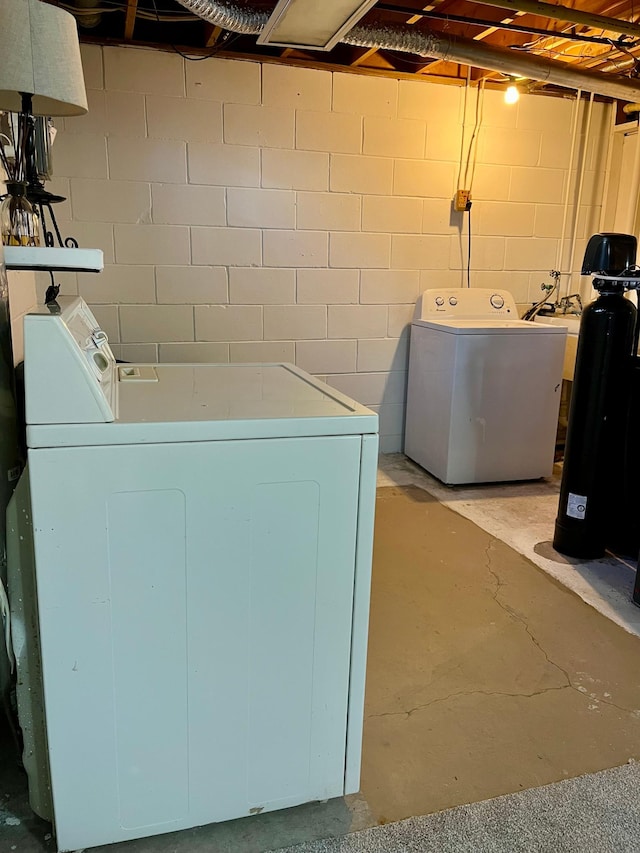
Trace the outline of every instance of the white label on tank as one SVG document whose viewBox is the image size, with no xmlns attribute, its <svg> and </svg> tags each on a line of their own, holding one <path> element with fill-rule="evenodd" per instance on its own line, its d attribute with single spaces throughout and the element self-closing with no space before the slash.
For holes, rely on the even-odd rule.
<svg viewBox="0 0 640 853">
<path fill-rule="evenodd" d="M 587 497 L 571 493 L 569 492 L 567 504 L 567 516 L 578 519 L 584 519 L 587 505 Z"/>
</svg>

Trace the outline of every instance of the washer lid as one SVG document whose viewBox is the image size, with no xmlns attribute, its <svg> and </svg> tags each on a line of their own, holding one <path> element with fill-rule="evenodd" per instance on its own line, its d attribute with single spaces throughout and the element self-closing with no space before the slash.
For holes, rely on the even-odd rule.
<svg viewBox="0 0 640 853">
<path fill-rule="evenodd" d="M 472 319 L 458 319 L 449 317 L 438 320 L 414 320 L 411 326 L 428 328 L 447 333 L 461 335 L 474 334 L 478 335 L 511 334 L 566 334 L 566 327 L 545 325 L 518 319 L 482 319 L 478 318 Z"/>
<path fill-rule="evenodd" d="M 354 435 L 378 432 L 377 414 L 290 364 L 127 364 L 118 366 L 118 412 L 112 423 L 64 423 L 32 424 L 27 426 L 27 443 L 30 448 L 207 441 L 237 439 L 282 438 L 297 436 L 338 435 Z"/>
</svg>

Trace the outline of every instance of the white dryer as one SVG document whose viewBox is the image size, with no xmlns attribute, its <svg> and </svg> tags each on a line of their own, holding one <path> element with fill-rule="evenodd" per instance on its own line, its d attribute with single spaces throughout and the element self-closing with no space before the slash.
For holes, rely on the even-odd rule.
<svg viewBox="0 0 640 853">
<path fill-rule="evenodd" d="M 377 415 L 290 365 L 116 365 L 105 335 L 84 302 L 77 298 L 56 308 L 44 308 L 25 317 L 25 368 L 28 463 L 9 510 L 9 584 L 19 681 L 18 699 L 32 804 L 38 813 L 53 820 L 59 850 L 72 850 L 162 833 L 356 792 L 359 779 L 377 448 Z"/>
<path fill-rule="evenodd" d="M 523 480 L 547 477 L 552 473 L 561 386 L 566 329 L 519 320 L 513 296 L 506 291 L 483 289 L 433 289 L 423 292 L 417 303 L 411 329 L 404 453 L 446 484 Z"/>
</svg>

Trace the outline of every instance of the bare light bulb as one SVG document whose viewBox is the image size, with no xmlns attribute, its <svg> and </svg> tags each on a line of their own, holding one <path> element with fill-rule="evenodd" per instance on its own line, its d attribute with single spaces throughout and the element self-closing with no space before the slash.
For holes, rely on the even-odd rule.
<svg viewBox="0 0 640 853">
<path fill-rule="evenodd" d="M 504 99 L 506 104 L 515 104 L 519 100 L 520 94 L 518 89 L 516 85 L 512 84 L 506 90 L 504 95 Z"/>
</svg>

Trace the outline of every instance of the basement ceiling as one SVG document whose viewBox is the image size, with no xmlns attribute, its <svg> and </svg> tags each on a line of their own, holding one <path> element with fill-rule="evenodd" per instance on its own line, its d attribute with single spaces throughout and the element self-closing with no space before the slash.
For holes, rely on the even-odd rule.
<svg viewBox="0 0 640 853">
<path fill-rule="evenodd" d="M 411 52 L 406 45 L 400 50 L 377 44 L 362 46 L 340 43 L 329 52 L 258 45 L 256 34 L 241 34 L 202 19 L 176 0 L 71 0 L 56 3 L 76 15 L 82 42 L 154 46 L 182 53 L 194 58 L 212 56 L 261 59 L 280 63 L 381 74 L 406 75 L 442 82 L 459 83 L 468 79 L 499 85 L 507 80 L 508 57 L 538 56 L 562 68 L 590 72 L 612 81 L 621 79 L 640 88 L 640 3 L 602 0 L 570 0 L 564 5 L 522 0 L 487 0 L 486 4 L 467 0 L 435 0 L 427 5 L 416 0 L 377 2 L 357 25 L 361 31 L 436 38 L 455 45 L 470 45 L 471 57 L 461 62 L 459 49 L 454 57 L 431 57 Z M 223 0 L 212 5 L 245 14 L 267 17 L 277 4 L 263 0 Z M 562 92 L 542 75 L 524 80 L 522 85 L 533 91 Z M 509 53 L 500 70 L 483 60 L 482 52 L 495 47 Z M 599 93 L 619 97 L 614 91 Z M 210 0 L 200 0 L 205 8 Z"/>
</svg>

